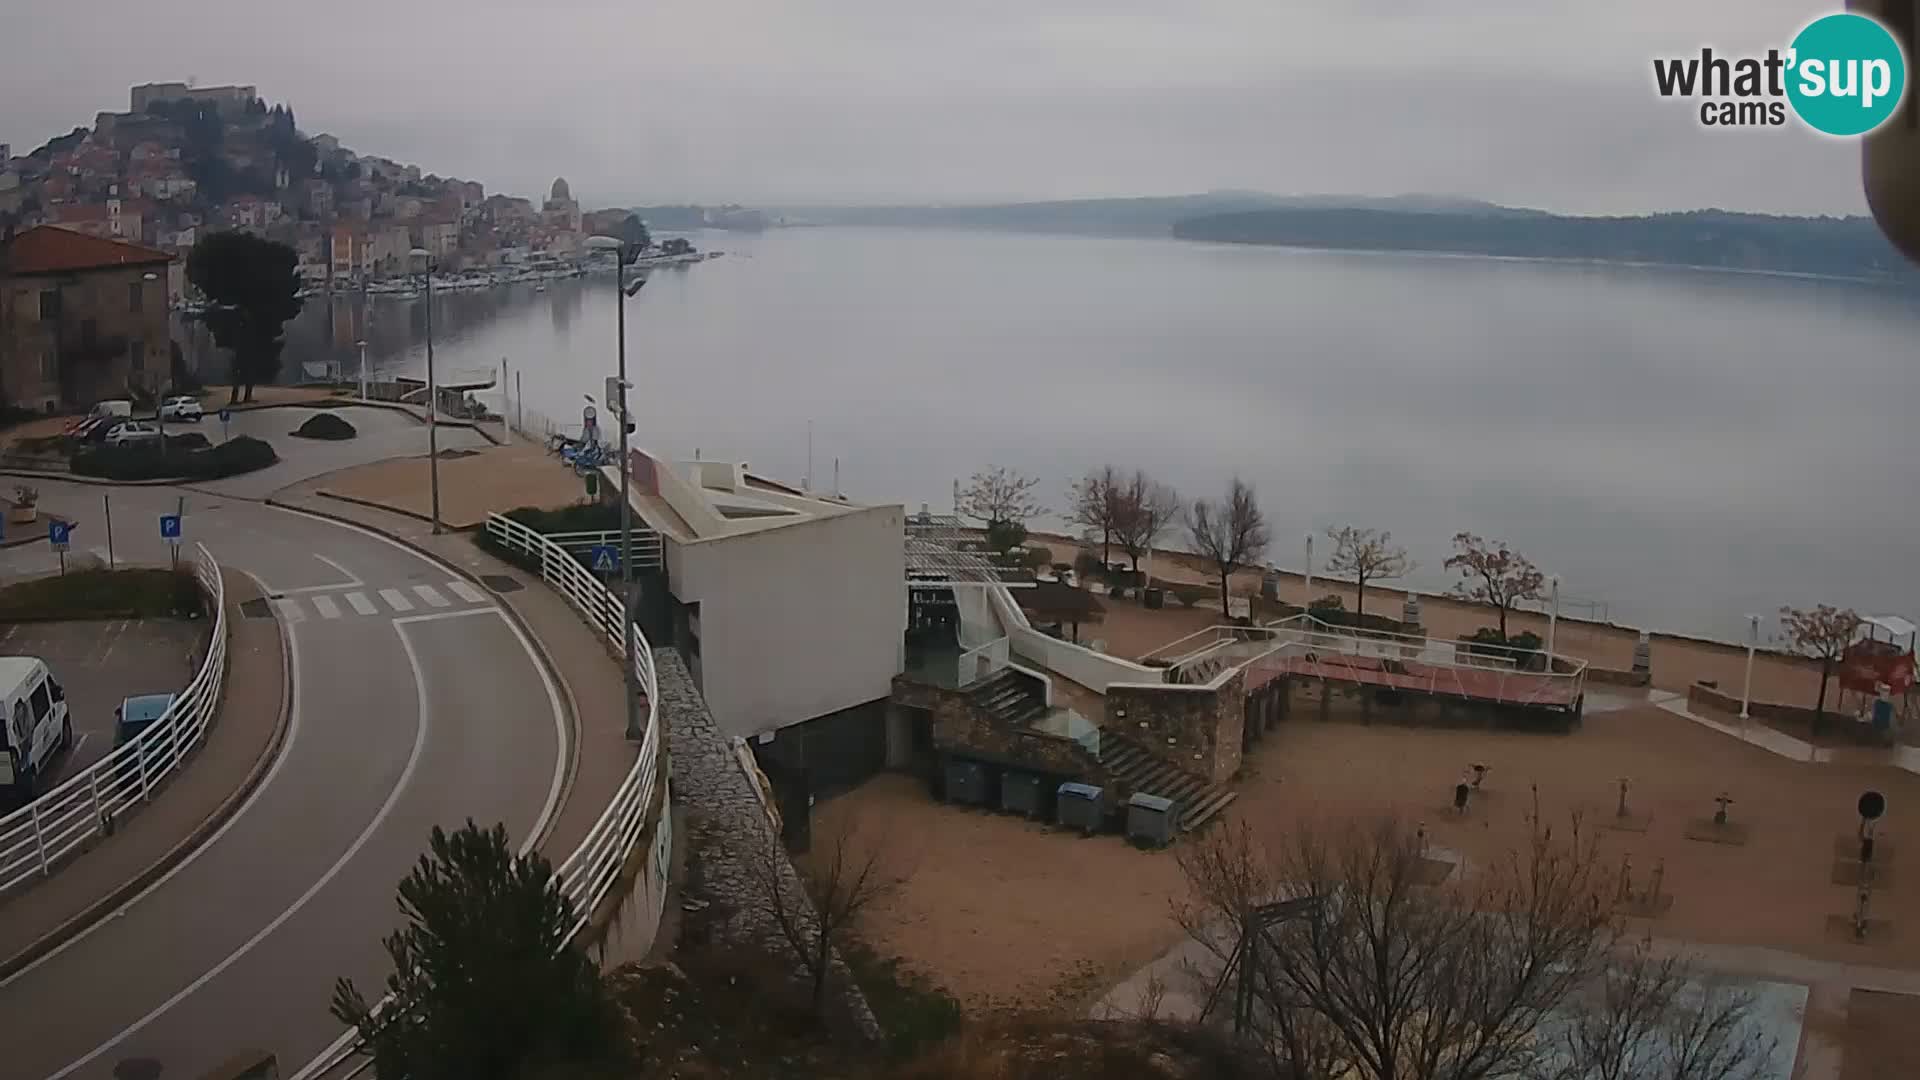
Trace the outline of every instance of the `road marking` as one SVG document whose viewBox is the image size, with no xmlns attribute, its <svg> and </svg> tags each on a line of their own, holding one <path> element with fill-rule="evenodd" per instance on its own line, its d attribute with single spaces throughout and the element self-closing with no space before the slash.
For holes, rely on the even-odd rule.
<svg viewBox="0 0 1920 1080">
<path fill-rule="evenodd" d="M 499 607 L 484 607 L 434 612 L 425 614 L 401 617 L 392 620 L 396 625 L 436 621 L 499 613 Z"/>
<path fill-rule="evenodd" d="M 357 614 L 364 616 L 375 615 L 378 610 L 376 606 L 364 593 L 358 592 L 345 593 L 344 598 Z"/>
<path fill-rule="evenodd" d="M 341 611 L 331 595 L 320 594 L 312 597 L 311 602 L 324 619 L 336 619 L 340 617 Z"/>
<path fill-rule="evenodd" d="M 397 618 L 395 624 L 438 620 L 488 613 L 499 614 L 519 642 L 541 679 L 554 717 L 558 752 L 548 798 L 534 826 L 522 840 L 517 850 L 521 856 L 535 849 L 550 825 L 568 786 L 567 775 L 570 767 L 577 759 L 577 748 L 569 752 L 570 741 L 566 719 L 559 692 L 545 664 L 540 662 L 531 642 L 517 622 L 498 607 Z M 289 1080 L 312 1080 L 335 1069 L 359 1037 L 356 1029 L 348 1029 L 292 1076 Z M 387 1004 L 391 998 L 390 993 L 374 1006 L 376 1011 Z"/>
<path fill-rule="evenodd" d="M 268 791 L 287 759 L 300 734 L 303 714 L 300 706 L 299 689 L 302 684 L 299 636 L 289 627 L 286 634 L 289 659 L 290 699 L 288 729 L 280 751 L 261 782 L 227 821 L 163 875 L 115 909 L 111 914 L 98 920 L 12 975 L 0 981 L 0 990 L 26 976 L 107 925 L 190 866 L 242 820 L 255 803 Z M 249 571 L 241 570 L 258 586 L 265 592 L 264 581 Z"/>
<path fill-rule="evenodd" d="M 461 580 L 455 580 L 447 583 L 448 589 L 463 600 L 469 603 L 479 604 L 487 602 L 485 595 L 468 583 Z"/>
<path fill-rule="evenodd" d="M 411 611 L 414 606 L 399 589 L 386 588 L 379 590 L 379 594 L 384 601 L 396 611 Z"/>
<path fill-rule="evenodd" d="M 443 608 L 451 606 L 451 602 L 430 585 L 417 585 L 412 587 L 414 593 L 430 606 L 434 608 Z"/>
<path fill-rule="evenodd" d="M 290 625 L 299 623 L 304 621 L 305 615 L 297 600 L 285 597 L 276 598 L 273 602 L 283 619 Z"/>
<path fill-rule="evenodd" d="M 364 583 L 360 579 L 342 564 L 326 556 L 313 552 L 313 557 L 340 572 L 350 585 L 358 586 Z"/>
<path fill-rule="evenodd" d="M 140 1031 L 224 972 L 303 909 L 361 850 L 384 823 L 409 785 L 425 746 L 430 724 L 430 713 L 425 679 L 420 667 L 416 650 L 404 631 L 400 631 L 400 637 L 416 682 L 418 718 L 413 746 L 401 774 L 377 813 L 346 851 L 288 908 L 217 964 L 141 1018 L 89 1053 L 50 1076 L 47 1080 L 60 1080 L 84 1068 Z M 196 850 L 195 855 L 210 846 L 210 841 Z"/>
</svg>

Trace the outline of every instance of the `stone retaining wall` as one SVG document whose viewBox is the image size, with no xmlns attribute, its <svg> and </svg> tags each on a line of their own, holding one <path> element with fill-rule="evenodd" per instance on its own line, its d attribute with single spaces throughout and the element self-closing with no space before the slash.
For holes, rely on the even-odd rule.
<svg viewBox="0 0 1920 1080">
<path fill-rule="evenodd" d="M 729 742 L 721 733 L 678 653 L 671 649 L 654 650 L 659 712 L 667 734 L 674 804 L 685 813 L 688 859 L 698 866 L 698 900 L 707 903 L 716 935 L 727 943 L 756 949 L 790 965 L 796 978 L 805 981 L 805 974 L 785 940 L 755 905 L 756 889 L 747 859 L 778 839 L 763 802 Z M 879 1026 L 845 963 L 836 956 L 828 987 L 851 1026 L 871 1040 L 881 1038 Z M 803 895 L 799 875 L 784 857 L 779 867 L 792 896 Z"/>
</svg>

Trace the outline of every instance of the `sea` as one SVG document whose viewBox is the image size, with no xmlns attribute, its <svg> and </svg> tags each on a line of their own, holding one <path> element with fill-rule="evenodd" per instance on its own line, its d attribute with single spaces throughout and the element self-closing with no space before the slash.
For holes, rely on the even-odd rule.
<svg viewBox="0 0 1920 1080">
<path fill-rule="evenodd" d="M 1289 570 L 1304 567 L 1306 538 L 1345 524 L 1390 531 L 1418 563 L 1405 585 L 1439 591 L 1454 580 L 1442 565 L 1461 531 L 1505 542 L 1562 581 L 1563 613 L 1741 642 L 1751 615 L 1823 603 L 1920 617 L 1920 293 L 1910 287 L 1691 269 L 1205 244 L 1166 239 L 826 226 L 690 236 L 719 259 L 655 272 L 627 308 L 627 360 L 638 443 L 661 455 L 742 461 L 771 476 L 867 502 L 950 509 L 954 484 L 993 464 L 1038 476 L 1041 502 L 1058 512 L 1073 478 L 1106 463 L 1145 470 L 1189 497 L 1218 495 L 1236 474 L 1254 486 L 1275 538 L 1266 560 Z M 495 383 L 477 395 L 537 422 L 575 427 L 617 367 L 615 282 L 608 276 L 435 296 L 432 323 L 436 369 L 442 382 Z M 423 299 L 313 298 L 292 331 L 288 366 L 321 364 L 354 378 L 363 339 L 373 375 L 424 373 L 428 317 Z"/>
</svg>

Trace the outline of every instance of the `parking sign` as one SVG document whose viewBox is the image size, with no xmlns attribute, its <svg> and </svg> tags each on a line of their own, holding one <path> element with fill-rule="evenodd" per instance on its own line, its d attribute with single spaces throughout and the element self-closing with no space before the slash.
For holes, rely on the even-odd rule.
<svg viewBox="0 0 1920 1080">
<path fill-rule="evenodd" d="M 167 514 L 159 516 L 160 535 L 163 540 L 172 543 L 178 543 L 182 538 L 182 517 L 177 514 Z"/>
<path fill-rule="evenodd" d="M 48 529 L 49 543 L 57 551 L 64 551 L 68 549 L 70 541 L 71 523 L 57 520 L 50 520 Z"/>
</svg>

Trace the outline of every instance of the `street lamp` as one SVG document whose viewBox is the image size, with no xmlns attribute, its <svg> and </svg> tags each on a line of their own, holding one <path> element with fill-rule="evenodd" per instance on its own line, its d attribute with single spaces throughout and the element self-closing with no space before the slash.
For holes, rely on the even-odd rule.
<svg viewBox="0 0 1920 1080">
<path fill-rule="evenodd" d="M 637 711 L 638 692 L 635 654 L 637 646 L 634 633 L 632 558 L 632 508 L 630 492 L 628 381 L 627 377 L 625 300 L 637 294 L 646 283 L 645 276 L 639 277 L 629 284 L 625 278 L 627 243 L 613 236 L 595 235 L 587 238 L 585 245 L 589 250 L 614 252 L 616 261 L 617 372 L 616 386 L 619 400 L 609 400 L 606 405 L 615 412 L 619 428 L 620 513 L 623 650 L 626 691 L 626 736 L 636 741 L 644 737 Z"/>
<path fill-rule="evenodd" d="M 1549 578 L 1550 588 L 1549 630 L 1546 642 L 1546 656 L 1547 671 L 1550 675 L 1553 671 L 1553 662 L 1557 625 L 1559 598 L 1559 579 L 1556 575 Z"/>
<path fill-rule="evenodd" d="M 1742 705 L 1740 717 L 1743 721 L 1749 719 L 1749 711 L 1754 658 L 1759 636 L 1760 615 L 1750 613 L 1747 617 L 1749 624 L 1749 634 L 1746 649 L 1745 675 L 1743 685 Z"/>
<path fill-rule="evenodd" d="M 425 266 L 426 343 L 430 485 L 432 534 L 442 533 L 437 465 L 437 387 L 435 376 L 432 322 L 433 310 L 432 280 L 435 264 L 432 253 L 422 248 L 414 248 L 409 252 L 410 258 Z"/>
</svg>

